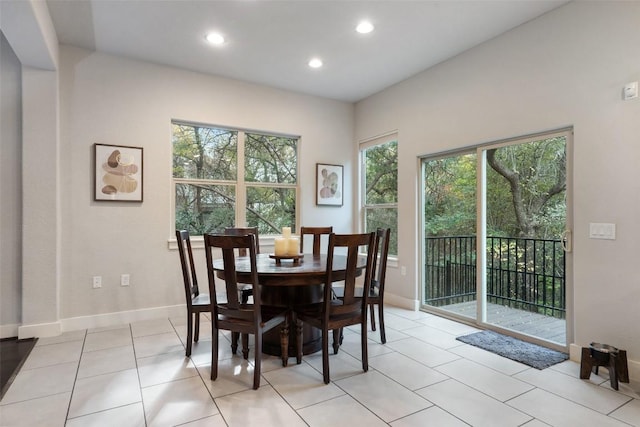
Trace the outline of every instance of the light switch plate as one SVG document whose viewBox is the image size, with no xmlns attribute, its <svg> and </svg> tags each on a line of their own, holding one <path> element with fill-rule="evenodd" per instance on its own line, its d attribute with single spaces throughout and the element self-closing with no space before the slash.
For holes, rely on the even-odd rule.
<svg viewBox="0 0 640 427">
<path fill-rule="evenodd" d="M 616 236 L 616 228 L 615 224 L 611 223 L 590 223 L 590 228 L 589 237 L 593 239 L 604 239 L 615 240 Z"/>
<path fill-rule="evenodd" d="M 626 84 L 623 89 L 623 99 L 625 100 L 629 100 L 633 99 L 638 98 L 638 83 L 636 80 L 635 82 L 631 82 Z"/>
</svg>

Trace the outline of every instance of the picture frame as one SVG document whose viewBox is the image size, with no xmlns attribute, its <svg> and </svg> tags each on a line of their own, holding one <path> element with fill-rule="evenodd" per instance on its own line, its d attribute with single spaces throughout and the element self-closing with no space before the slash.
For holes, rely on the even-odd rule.
<svg viewBox="0 0 640 427">
<path fill-rule="evenodd" d="M 316 205 L 321 206 L 343 206 L 344 197 L 343 166 L 339 165 L 320 163 L 316 163 Z"/>
<path fill-rule="evenodd" d="M 143 147 L 138 147 L 94 143 L 94 201 L 143 202 Z"/>
</svg>

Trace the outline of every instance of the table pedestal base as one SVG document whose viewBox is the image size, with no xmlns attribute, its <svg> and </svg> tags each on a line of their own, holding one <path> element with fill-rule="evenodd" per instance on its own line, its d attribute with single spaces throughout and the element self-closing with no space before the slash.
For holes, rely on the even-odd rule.
<svg viewBox="0 0 640 427">
<path fill-rule="evenodd" d="M 303 327 L 303 355 L 308 355 L 320 351 L 322 347 L 322 342 L 321 331 L 306 324 Z M 280 338 L 279 337 L 280 329 L 276 328 L 264 334 L 263 343 L 263 353 L 280 357 L 281 355 L 281 348 L 279 342 Z M 296 345 L 295 327 L 290 329 L 289 338 L 289 349 L 288 353 L 289 357 L 295 357 L 297 352 Z"/>
<path fill-rule="evenodd" d="M 314 303 L 321 302 L 323 297 L 322 290 L 322 285 L 308 285 L 310 286 L 270 287 L 266 293 L 263 287 L 262 299 L 261 301 L 263 305 L 268 305 L 292 308 L 297 305 L 306 305 Z M 309 325 L 303 323 L 303 355 L 311 354 L 321 350 L 322 346 L 322 336 L 320 330 Z M 281 356 L 280 337 L 280 328 L 275 328 L 264 334 L 263 341 L 262 352 L 274 356 Z M 297 352 L 296 344 L 297 340 L 296 333 L 296 326 L 290 322 L 289 329 L 289 357 L 295 357 Z"/>
</svg>

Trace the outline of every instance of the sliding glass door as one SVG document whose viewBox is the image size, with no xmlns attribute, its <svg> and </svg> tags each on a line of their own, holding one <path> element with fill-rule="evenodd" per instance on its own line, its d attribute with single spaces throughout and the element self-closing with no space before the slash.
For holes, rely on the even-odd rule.
<svg viewBox="0 0 640 427">
<path fill-rule="evenodd" d="M 567 205 L 567 154 L 571 133 L 566 131 L 481 146 L 470 152 L 422 159 L 423 252 L 422 275 L 422 303 L 425 310 L 446 313 L 454 317 L 466 318 L 480 325 L 564 347 L 567 341 L 567 248 L 570 238 L 564 231 L 570 229 Z"/>
</svg>

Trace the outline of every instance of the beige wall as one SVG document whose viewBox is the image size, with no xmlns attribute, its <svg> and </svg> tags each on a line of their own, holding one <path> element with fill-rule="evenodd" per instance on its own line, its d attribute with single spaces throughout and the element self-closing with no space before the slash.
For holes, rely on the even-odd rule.
<svg viewBox="0 0 640 427">
<path fill-rule="evenodd" d="M 15 335 L 21 319 L 21 220 L 22 215 L 21 178 L 21 70 L 20 63 L 3 34 L 0 32 L 0 100 L 1 104 L 0 127 L 0 279 L 0 338 Z"/>
<path fill-rule="evenodd" d="M 353 105 L 244 83 L 62 46 L 60 60 L 61 150 L 60 163 L 61 185 L 62 249 L 61 319 L 184 304 L 177 251 L 168 250 L 168 241 L 175 231 L 170 219 L 172 157 L 171 136 L 171 120 L 175 119 L 298 135 L 302 137 L 300 150 L 301 224 L 332 224 L 340 232 L 352 231 L 351 213 L 354 209 L 350 197 L 342 208 L 315 207 L 314 193 L 316 161 L 345 164 L 346 189 L 352 189 Z M 94 143 L 130 145 L 144 147 L 144 203 L 94 202 L 92 190 L 92 147 Z M 120 287 L 119 282 L 121 273 L 131 274 L 131 287 Z M 91 277 L 95 275 L 102 276 L 103 288 L 92 290 Z M 206 275 L 200 278 L 206 289 Z M 196 256 L 204 258 L 204 253 L 200 251 Z"/>
<path fill-rule="evenodd" d="M 573 187 L 574 212 L 573 297 L 569 304 L 575 306 L 574 344 L 585 345 L 592 341 L 602 341 L 628 350 L 630 359 L 640 362 L 640 337 L 636 326 L 640 324 L 640 280 L 636 270 L 640 244 L 640 183 L 637 166 L 640 160 L 640 100 L 624 101 L 620 97 L 624 83 L 640 80 L 640 2 L 573 2 L 358 103 L 356 107 L 356 141 L 395 129 L 399 135 L 399 265 L 407 265 L 407 276 L 400 276 L 397 270 L 388 271 L 388 291 L 408 300 L 418 300 L 419 265 L 418 236 L 418 157 L 511 137 L 569 126 L 574 126 Z M 589 222 L 609 222 L 617 224 L 617 239 L 613 241 L 588 239 Z"/>
</svg>

